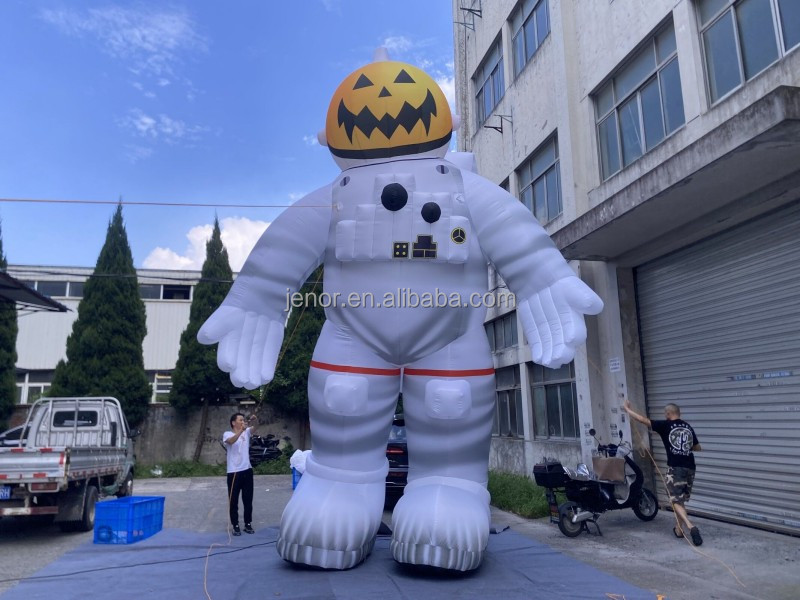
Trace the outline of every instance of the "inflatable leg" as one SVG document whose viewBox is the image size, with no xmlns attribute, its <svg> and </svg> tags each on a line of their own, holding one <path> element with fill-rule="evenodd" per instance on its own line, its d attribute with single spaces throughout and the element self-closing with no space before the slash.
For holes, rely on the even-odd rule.
<svg viewBox="0 0 800 600">
<path fill-rule="evenodd" d="M 487 490 L 489 446 L 495 399 L 494 372 L 484 330 L 480 328 L 469 332 L 444 349 L 405 369 L 403 384 L 404 411 L 409 449 L 409 482 L 393 513 L 392 554 L 398 562 L 465 571 L 477 568 L 481 562 L 488 539 L 490 525 L 489 494 Z"/>
<path fill-rule="evenodd" d="M 348 569 L 362 562 L 372 549 L 382 515 L 388 466 L 385 453 L 388 435 L 399 392 L 400 369 L 379 359 L 341 329 L 326 322 L 316 348 L 309 376 L 309 406 L 312 440 L 312 452 L 307 462 L 306 470 L 282 516 L 277 548 L 281 557 L 290 562 L 331 569 Z"/>
</svg>

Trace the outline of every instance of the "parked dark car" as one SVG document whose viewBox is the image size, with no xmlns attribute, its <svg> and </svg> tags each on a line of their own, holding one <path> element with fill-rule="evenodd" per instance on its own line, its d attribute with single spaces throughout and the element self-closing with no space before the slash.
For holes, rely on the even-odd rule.
<svg viewBox="0 0 800 600">
<path fill-rule="evenodd" d="M 22 435 L 24 425 L 20 425 L 12 428 L 0 433 L 0 446 L 8 447 L 13 446 L 18 446 Z"/>
<path fill-rule="evenodd" d="M 406 437 L 406 430 L 403 415 L 395 415 L 390 432 L 386 453 L 389 464 L 389 469 L 386 480 L 386 507 L 390 508 L 394 506 L 402 495 L 407 482 L 408 468 L 408 451 Z"/>
</svg>

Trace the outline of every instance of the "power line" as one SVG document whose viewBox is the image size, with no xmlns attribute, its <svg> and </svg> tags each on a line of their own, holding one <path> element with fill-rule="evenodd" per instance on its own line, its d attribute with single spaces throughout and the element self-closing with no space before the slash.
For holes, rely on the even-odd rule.
<svg viewBox="0 0 800 600">
<path fill-rule="evenodd" d="M 38 275 L 50 275 L 80 278 L 125 278 L 143 280 L 163 280 L 181 282 L 186 282 L 233 283 L 233 280 L 186 276 L 180 276 L 112 273 L 80 273 L 52 270 L 29 270 L 18 268 L 14 265 L 9 265 L 9 270 L 13 272 L 15 278 L 19 279 L 34 280 L 39 281 Z M 76 281 L 72 283 L 81 283 L 81 281 Z"/>
<path fill-rule="evenodd" d="M 9 203 L 23 203 L 44 204 L 48 203 L 59 204 L 113 205 L 134 206 L 182 207 L 239 208 L 282 208 L 297 207 L 293 204 L 271 204 L 267 205 L 253 204 L 220 204 L 216 203 L 180 202 L 134 201 L 63 199 L 4 198 L 0 198 L 0 202 Z M 331 205 L 304 205 L 299 208 L 329 208 Z"/>
</svg>

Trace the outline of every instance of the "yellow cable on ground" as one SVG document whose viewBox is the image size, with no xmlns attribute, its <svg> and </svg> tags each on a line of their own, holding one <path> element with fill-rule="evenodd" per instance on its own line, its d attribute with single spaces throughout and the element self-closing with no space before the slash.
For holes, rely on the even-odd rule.
<svg viewBox="0 0 800 600">
<path fill-rule="evenodd" d="M 207 576 L 208 562 L 212 549 L 217 546 L 222 547 L 228 546 L 232 543 L 231 528 L 230 523 L 227 528 L 228 538 L 227 544 L 213 543 L 209 546 L 206 556 L 204 570 L 203 586 L 205 594 L 208 600 L 213 600 L 207 589 Z M 303 318 L 307 306 L 304 305 L 295 325 L 284 345 L 284 346 L 276 362 L 275 371 L 276 372 Z M 257 416 L 261 406 L 266 397 L 266 386 L 262 386 L 260 390 L 260 399 L 253 412 L 253 415 Z M 236 473 L 234 474 L 229 495 L 229 509 L 232 502 L 233 491 L 235 483 Z M 315 292 L 320 279 L 317 279 L 314 283 L 311 294 Z"/>
<path fill-rule="evenodd" d="M 634 426 L 634 420 L 630 419 L 631 429 L 637 439 L 639 445 L 643 452 L 642 456 L 646 455 L 648 456 L 660 478 L 666 492 L 667 497 L 669 498 L 669 493 L 665 478 L 658 466 L 648 447 Z M 733 568 L 720 559 L 699 550 L 688 537 L 684 533 L 683 538 L 696 553 L 709 559 L 718 562 L 728 570 L 740 586 L 747 589 L 747 587 L 736 574 Z M 677 528 L 682 532 L 683 528 L 681 527 L 679 519 L 674 507 L 674 503 L 670 500 L 673 514 L 675 518 Z M 588 362 L 598 373 L 602 378 L 605 374 L 596 366 L 592 360 L 587 357 Z"/>
</svg>

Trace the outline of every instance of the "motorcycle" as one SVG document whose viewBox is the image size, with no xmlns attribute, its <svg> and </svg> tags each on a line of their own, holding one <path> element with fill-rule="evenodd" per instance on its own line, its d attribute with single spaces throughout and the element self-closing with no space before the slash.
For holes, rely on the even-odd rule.
<svg viewBox="0 0 800 600">
<path fill-rule="evenodd" d="M 595 429 L 590 429 L 590 433 L 598 443 L 593 459 L 593 476 L 585 465 L 581 464 L 574 470 L 563 467 L 559 461 L 547 461 L 534 466 L 534 479 L 538 485 L 547 489 L 546 495 L 551 511 L 551 521 L 557 523 L 560 531 L 567 537 L 577 537 L 583 531 L 589 532 L 588 522 L 595 525 L 598 535 L 603 535 L 596 520 L 606 511 L 631 508 L 636 516 L 643 521 L 650 521 L 655 518 L 659 508 L 657 499 L 651 491 L 643 487 L 643 472 L 631 457 L 632 449 L 628 441 L 623 442 L 620 430 L 620 444 L 602 444 L 595 436 Z M 557 505 L 556 492 L 565 493 L 567 501 Z"/>
<path fill-rule="evenodd" d="M 272 433 L 265 436 L 255 435 L 251 436 L 249 448 L 249 456 L 251 465 L 254 467 L 261 463 L 270 461 L 279 458 L 283 452 L 278 447 L 280 440 L 276 438 Z M 219 443 L 223 450 L 227 451 L 227 447 L 223 441 L 219 439 Z"/>
<path fill-rule="evenodd" d="M 278 446 L 280 440 L 276 438 L 272 433 L 265 436 L 253 435 L 250 441 L 249 454 L 251 465 L 255 466 L 263 462 L 267 462 L 280 457 L 282 453 Z"/>
</svg>

